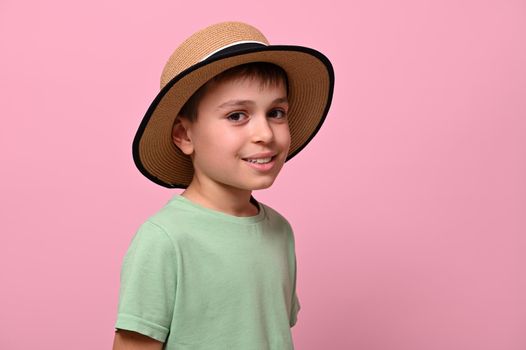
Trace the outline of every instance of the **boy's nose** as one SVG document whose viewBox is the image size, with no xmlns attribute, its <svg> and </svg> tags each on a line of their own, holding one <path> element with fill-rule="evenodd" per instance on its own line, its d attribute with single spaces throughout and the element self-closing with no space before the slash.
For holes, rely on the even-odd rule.
<svg viewBox="0 0 526 350">
<path fill-rule="evenodd" d="M 252 120 L 254 121 L 253 128 L 254 126 L 253 133 L 253 142 L 270 143 L 274 138 L 274 133 L 272 128 L 266 116 L 257 117 Z"/>
</svg>

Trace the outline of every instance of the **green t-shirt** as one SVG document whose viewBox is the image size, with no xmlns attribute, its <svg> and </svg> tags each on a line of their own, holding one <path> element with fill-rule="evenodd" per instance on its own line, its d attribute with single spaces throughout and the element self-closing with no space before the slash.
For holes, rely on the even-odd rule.
<svg viewBox="0 0 526 350">
<path fill-rule="evenodd" d="M 115 328 L 135 331 L 165 343 L 164 349 L 183 350 L 283 350 L 294 349 L 290 328 L 295 324 L 300 306 L 296 292 L 296 262 L 293 232 L 287 220 L 270 207 L 259 202 L 259 214 L 249 217 L 237 217 L 203 207 L 179 195 L 175 195 L 161 210 L 147 220 L 136 233 L 123 259 L 118 313 Z"/>
</svg>

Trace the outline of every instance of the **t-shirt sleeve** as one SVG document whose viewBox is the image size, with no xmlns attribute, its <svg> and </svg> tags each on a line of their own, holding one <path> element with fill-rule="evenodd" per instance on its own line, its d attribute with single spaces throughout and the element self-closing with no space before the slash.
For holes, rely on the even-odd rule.
<svg viewBox="0 0 526 350">
<path fill-rule="evenodd" d="M 296 292 L 295 292 L 293 296 L 292 303 L 292 308 L 290 322 L 290 327 L 292 327 L 297 323 L 297 319 L 299 311 L 301 308 L 300 302 Z"/>
<path fill-rule="evenodd" d="M 118 313 L 115 328 L 135 331 L 164 343 L 168 335 L 172 319 L 175 300 L 177 263 L 174 245 L 170 238 L 162 228 L 151 222 L 147 221 L 139 229 L 133 238 L 123 260 L 120 278 L 120 283 Z"/>
<path fill-rule="evenodd" d="M 294 279 L 293 286 L 292 299 L 290 317 L 290 327 L 293 327 L 297 322 L 298 314 L 301 307 L 298 296 L 297 291 L 297 261 L 295 251 L 295 243 L 294 234 L 292 228 L 288 222 L 287 223 L 289 230 L 289 237 L 290 241 L 291 253 L 290 253 L 293 258 L 294 264 L 293 269 Z"/>
</svg>

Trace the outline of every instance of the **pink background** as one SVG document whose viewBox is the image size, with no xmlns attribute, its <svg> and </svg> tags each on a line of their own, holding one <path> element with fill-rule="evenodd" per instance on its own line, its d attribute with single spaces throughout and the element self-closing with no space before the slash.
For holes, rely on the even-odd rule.
<svg viewBox="0 0 526 350">
<path fill-rule="evenodd" d="M 0 235 L 0 349 L 109 349 L 113 340 L 122 257 L 137 227 L 178 191 L 165 189 L 148 181 L 134 168 L 130 146 L 137 126 L 158 89 L 160 70 L 176 45 L 194 31 L 221 20 L 243 20 L 260 28 L 272 43 L 312 46 L 327 54 L 335 66 L 336 85 L 332 109 L 318 137 L 286 167 L 273 187 L 254 196 L 284 213 L 295 227 L 298 262 L 298 293 L 303 307 L 293 333 L 297 349 L 417 350 L 470 349 L 526 350 L 526 3 L 522 1 L 364 1 L 340 2 L 222 1 L 218 2 L 142 1 L 1 1 L 0 6 L 0 107 L 1 217 L 3 226 Z"/>
</svg>

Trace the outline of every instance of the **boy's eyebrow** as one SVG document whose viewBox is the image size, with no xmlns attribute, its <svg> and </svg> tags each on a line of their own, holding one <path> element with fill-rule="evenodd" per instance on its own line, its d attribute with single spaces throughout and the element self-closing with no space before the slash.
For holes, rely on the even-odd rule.
<svg viewBox="0 0 526 350">
<path fill-rule="evenodd" d="M 230 100 L 218 106 L 218 109 L 221 109 L 229 107 L 238 106 L 254 105 L 254 101 L 250 100 Z M 282 97 L 276 99 L 272 102 L 273 104 L 280 103 L 288 103 L 288 101 L 287 97 Z"/>
</svg>

